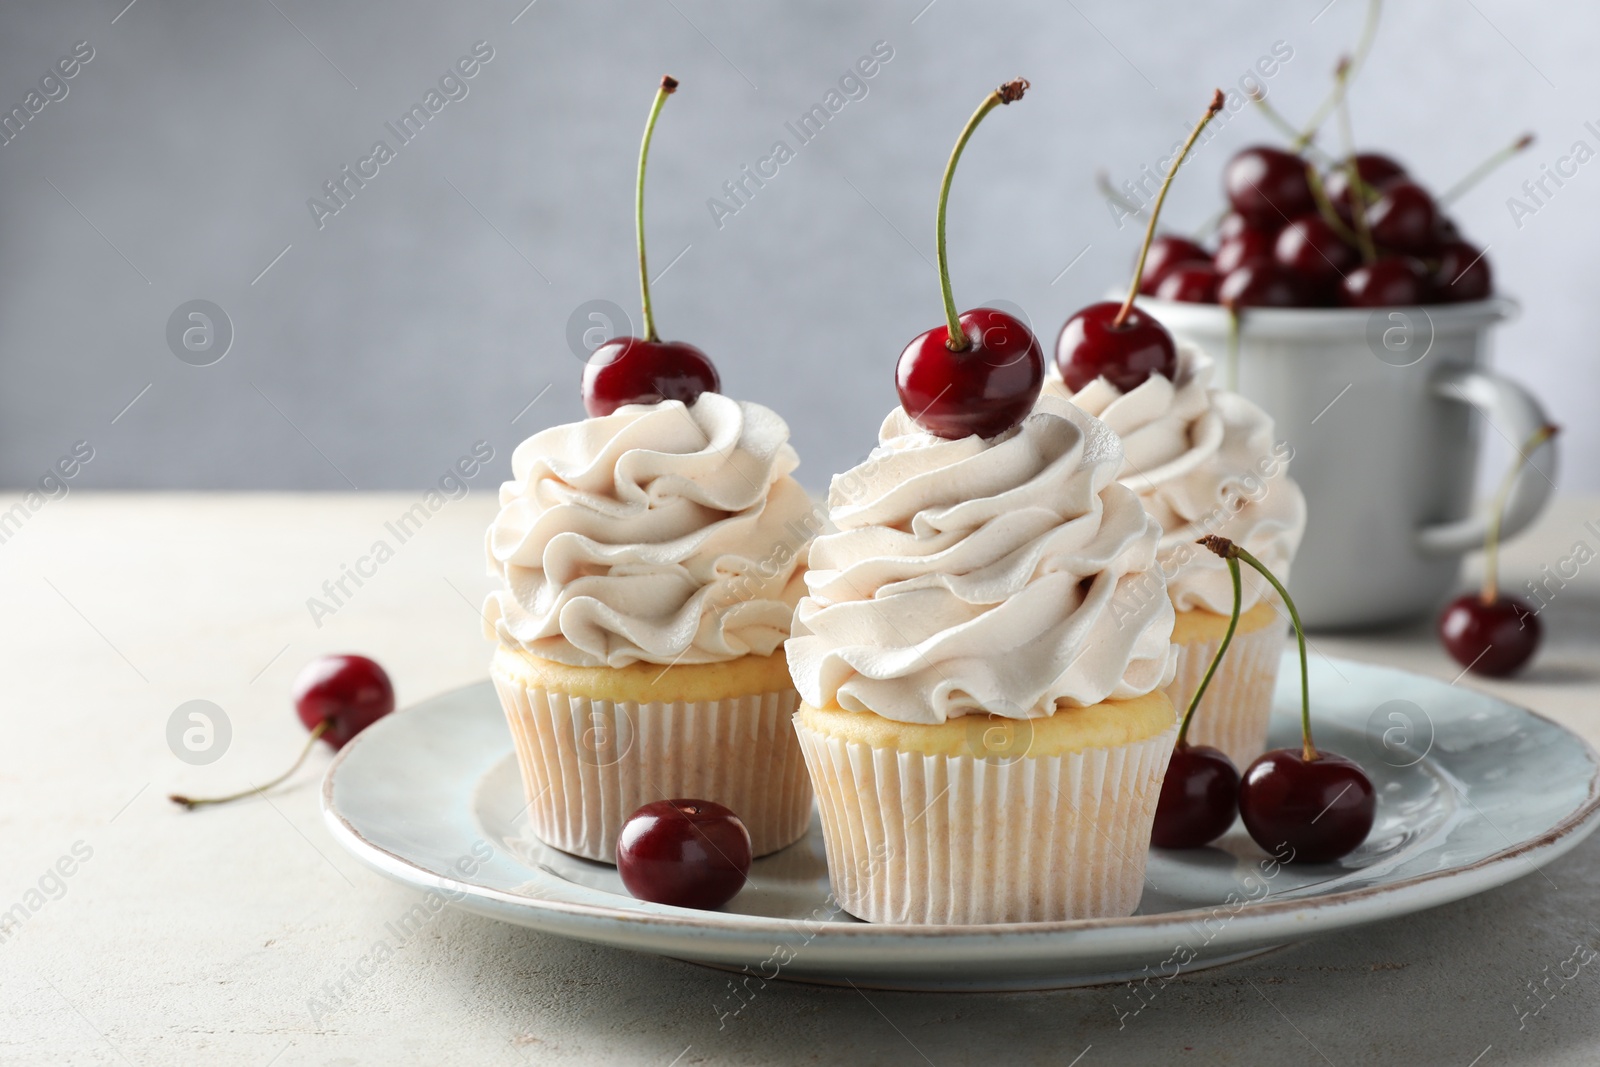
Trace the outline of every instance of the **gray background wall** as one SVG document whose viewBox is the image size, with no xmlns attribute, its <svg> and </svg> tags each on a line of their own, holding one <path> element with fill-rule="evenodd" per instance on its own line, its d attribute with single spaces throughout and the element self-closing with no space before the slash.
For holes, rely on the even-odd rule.
<svg viewBox="0 0 1600 1067">
<path fill-rule="evenodd" d="M 631 202 L 637 138 L 658 75 L 670 71 L 684 82 L 657 129 L 648 201 L 653 266 L 657 309 L 665 336 L 695 341 L 717 361 L 729 393 L 773 405 L 788 417 L 812 487 L 863 453 L 894 399 L 892 366 L 905 341 L 941 319 L 932 261 L 934 201 L 941 168 L 958 129 L 987 88 L 1020 73 L 1035 83 L 1026 101 L 988 120 L 959 172 L 949 221 L 954 283 L 962 307 L 1002 297 L 1025 307 L 1048 344 L 1065 315 L 1124 279 L 1137 233 L 1116 227 L 1092 187 L 1097 166 L 1125 178 L 1164 156 L 1217 84 L 1230 88 L 1281 39 L 1294 55 L 1264 86 L 1285 113 L 1303 117 L 1324 94 L 1335 58 L 1353 44 L 1364 11 L 1360 0 L 1204 3 L 1028 2 L 758 3 L 465 0 L 451 4 L 168 0 L 8 3 L 0 8 L 0 111 L 10 111 L 80 39 L 95 56 L 0 154 L 0 486 L 31 484 L 80 438 L 96 450 L 74 486 L 189 488 L 405 488 L 433 482 L 480 437 L 498 449 L 497 478 L 516 439 L 582 413 L 567 323 L 585 301 L 610 299 L 636 318 Z M 1437 189 L 1525 128 L 1542 140 L 1464 201 L 1456 213 L 1526 312 L 1500 335 L 1498 364 L 1536 388 L 1567 428 L 1566 486 L 1600 489 L 1597 352 L 1600 161 L 1590 162 L 1519 229 L 1505 199 L 1580 138 L 1600 147 L 1583 122 L 1600 119 L 1599 14 L 1592 5 L 1442 0 L 1393 5 L 1353 101 L 1359 140 L 1394 151 Z M 305 202 L 381 137 L 479 39 L 495 53 L 467 87 L 320 229 Z M 1271 134 L 1249 110 L 1233 119 L 1170 198 L 1168 220 L 1192 227 L 1220 203 L 1216 176 L 1228 152 Z M 189 366 L 168 349 L 168 317 L 193 298 L 220 305 L 235 333 L 227 356 L 210 366 Z M 803 148 L 783 126 L 817 103 L 876 41 L 888 41 L 894 58 Z M 720 229 L 705 202 L 782 138 L 797 156 Z"/>
</svg>

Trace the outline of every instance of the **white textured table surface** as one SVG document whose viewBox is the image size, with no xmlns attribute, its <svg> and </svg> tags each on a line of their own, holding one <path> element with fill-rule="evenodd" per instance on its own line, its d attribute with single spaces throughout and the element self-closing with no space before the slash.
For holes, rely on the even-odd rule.
<svg viewBox="0 0 1600 1067">
<path fill-rule="evenodd" d="M 285 697 L 294 673 L 313 654 L 367 652 L 391 669 L 403 704 L 484 677 L 486 653 L 476 615 L 485 580 L 478 543 L 493 502 L 482 489 L 443 507 L 318 627 L 305 602 L 362 555 L 417 495 L 75 496 L 45 504 L 0 544 L 0 647 L 5 648 L 4 755 L 0 759 L 0 912 L 23 904 L 26 920 L 0 937 L 0 1063 L 138 1064 L 679 1064 L 1241 1063 L 1596 1064 L 1600 1053 L 1600 961 L 1547 985 L 1546 1006 L 1528 1018 L 1529 984 L 1553 977 L 1579 946 L 1600 950 L 1600 834 L 1540 874 L 1452 906 L 1288 948 L 1254 961 L 1182 977 L 1119 1030 L 1114 989 L 1003 995 L 912 995 L 771 984 L 723 1030 L 717 1022 L 728 976 L 686 964 L 571 942 L 450 911 L 367 975 L 352 969 L 414 897 L 346 857 L 323 831 L 315 788 L 327 751 L 269 801 L 185 814 L 163 799 L 170 790 L 224 791 L 266 778 L 286 764 L 305 736 Z M 1600 743 L 1600 567 L 1588 566 L 1546 609 L 1546 650 L 1524 679 L 1486 688 L 1550 715 Z M 1566 499 L 1508 554 L 1509 587 L 1569 555 L 1578 539 L 1600 548 L 1585 522 L 1600 519 L 1600 499 Z M 1322 652 L 1394 664 L 1450 681 L 1459 672 L 1422 627 L 1362 638 L 1314 637 Z M 174 709 L 196 698 L 224 708 L 234 735 L 225 756 L 208 766 L 188 766 L 169 751 L 165 730 Z"/>
</svg>

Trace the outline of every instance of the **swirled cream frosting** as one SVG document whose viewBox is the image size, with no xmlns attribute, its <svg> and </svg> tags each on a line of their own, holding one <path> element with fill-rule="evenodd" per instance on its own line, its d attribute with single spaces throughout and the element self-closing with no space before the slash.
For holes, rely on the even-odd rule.
<svg viewBox="0 0 1600 1067">
<path fill-rule="evenodd" d="M 1255 555 L 1284 582 L 1305 528 L 1306 506 L 1300 488 L 1286 473 L 1291 450 L 1274 442 L 1274 422 L 1260 407 L 1236 393 L 1209 387 L 1214 363 L 1197 347 L 1180 344 L 1176 382 L 1157 374 L 1125 394 L 1102 376 L 1073 394 L 1052 368 L 1042 395 L 1066 399 L 1103 422 L 1121 438 L 1125 456 L 1119 479 L 1135 491 L 1163 530 L 1159 561 L 1175 606 L 1179 611 L 1200 609 L 1226 615 L 1232 611 L 1232 585 L 1225 561 L 1194 543 L 1208 533 L 1228 537 Z M 1254 607 L 1269 590 L 1264 583 L 1246 580 L 1243 585 L 1243 609 Z"/>
<path fill-rule="evenodd" d="M 789 636 L 795 604 L 801 596 L 808 543 L 823 520 L 791 473 L 799 464 L 784 421 L 768 408 L 705 392 L 690 406 L 677 401 L 622 407 L 610 415 L 545 429 L 522 442 L 512 456 L 513 477 L 500 488 L 500 509 L 485 537 L 489 571 L 505 583 L 487 597 L 484 613 L 487 634 L 505 645 L 570 665 L 622 667 L 633 663 L 700 664 L 775 653 Z"/>
<path fill-rule="evenodd" d="M 906 723 L 936 723 L 979 712 L 1021 719 L 1048 716 L 1058 709 L 1144 695 L 1170 679 L 1173 612 L 1155 564 L 1159 530 L 1131 491 L 1115 482 L 1123 454 L 1113 432 L 1064 401 L 1046 398 L 1019 426 L 995 438 L 942 439 L 922 431 L 898 408 L 884 421 L 878 446 L 863 463 L 832 480 L 829 514 L 837 529 L 814 541 L 806 583 L 787 650 L 792 674 L 803 700 L 814 707 L 871 712 Z"/>
</svg>

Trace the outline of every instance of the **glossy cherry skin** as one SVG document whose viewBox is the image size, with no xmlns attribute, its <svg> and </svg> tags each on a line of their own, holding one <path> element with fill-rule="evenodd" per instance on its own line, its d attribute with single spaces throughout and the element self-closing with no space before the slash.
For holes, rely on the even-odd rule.
<svg viewBox="0 0 1600 1067">
<path fill-rule="evenodd" d="M 1255 760 L 1246 770 L 1239 791 L 1239 811 L 1249 833 L 1259 846 L 1287 862 L 1322 863 L 1342 858 L 1364 843 L 1375 821 L 1376 799 L 1373 783 L 1356 762 L 1324 750 L 1316 760 L 1307 761 L 1299 748 L 1271 750 Z"/>
<path fill-rule="evenodd" d="M 391 681 L 382 667 L 369 657 L 345 654 L 320 657 L 302 669 L 292 688 L 293 701 L 299 718 L 309 731 L 326 721 L 329 725 L 321 738 L 337 750 L 368 726 L 395 710 L 395 695 Z"/>
<path fill-rule="evenodd" d="M 1256 226 L 1239 213 L 1231 211 L 1224 215 L 1216 230 L 1216 236 L 1219 242 L 1227 240 L 1247 230 L 1258 230 L 1268 236 L 1274 236 L 1286 220 L 1279 219 Z"/>
<path fill-rule="evenodd" d="M 1218 301 L 1225 306 L 1236 308 L 1257 307 L 1298 307 L 1313 306 L 1316 302 L 1310 288 L 1299 275 L 1268 258 L 1258 258 L 1245 263 L 1223 277 L 1218 288 Z"/>
<path fill-rule="evenodd" d="M 1140 292 L 1145 295 L 1154 295 L 1159 285 L 1176 267 L 1195 262 L 1210 262 L 1211 256 L 1207 250 L 1192 240 L 1172 235 L 1160 235 L 1152 241 L 1146 257 L 1144 272 L 1141 277 Z"/>
<path fill-rule="evenodd" d="M 1254 226 L 1275 229 L 1288 220 L 1314 209 L 1315 205 L 1305 172 L 1306 162 L 1295 154 L 1267 146 L 1256 146 L 1239 151 L 1226 166 L 1223 177 L 1225 193 L 1234 210 L 1246 218 Z"/>
<path fill-rule="evenodd" d="M 1523 667 L 1538 649 L 1542 633 L 1537 615 L 1525 601 L 1512 596 L 1499 596 L 1492 602 L 1486 602 L 1478 592 L 1461 596 L 1448 604 L 1439 617 L 1437 628 L 1441 642 L 1454 659 L 1475 673 L 1493 677 L 1508 676 Z"/>
<path fill-rule="evenodd" d="M 948 327 L 943 324 L 918 336 L 902 352 L 896 367 L 896 383 L 901 405 L 921 428 L 941 438 L 958 439 L 973 435 L 993 437 L 1013 427 L 1030 413 L 1043 385 L 1044 370 L 1042 347 L 1027 326 L 1015 317 L 996 309 L 979 307 L 960 314 L 958 320 L 970 346 L 955 352 L 948 347 Z"/>
<path fill-rule="evenodd" d="M 1386 185 L 1378 199 L 1369 209 L 1368 219 L 1373 239 L 1380 248 L 1407 254 L 1428 256 L 1436 249 L 1438 238 L 1438 211 L 1432 196 L 1417 183 L 1407 180 L 1397 180 Z"/>
<path fill-rule="evenodd" d="M 1344 280 L 1341 292 L 1342 302 L 1349 307 L 1369 308 L 1418 305 L 1432 300 L 1431 280 L 1424 265 L 1414 258 L 1403 256 L 1390 256 L 1356 268 Z"/>
<path fill-rule="evenodd" d="M 582 394 L 587 413 L 594 417 L 608 415 L 623 405 L 659 403 L 664 400 L 677 400 L 690 405 L 704 392 L 720 392 L 720 380 L 715 367 L 701 350 L 687 343 L 652 341 L 629 337 L 607 340 L 591 354 L 583 373 Z"/>
<path fill-rule="evenodd" d="M 706 910 L 721 908 L 743 888 L 752 862 L 749 830 L 733 812 L 718 803 L 689 799 L 655 801 L 640 808 L 623 824 L 616 846 L 616 863 L 621 880 L 634 897 L 660 904 Z"/>
<path fill-rule="evenodd" d="M 1171 270 L 1156 289 L 1155 296 L 1160 299 L 1196 303 L 1216 303 L 1218 287 L 1221 275 L 1211 263 L 1182 263 Z"/>
<path fill-rule="evenodd" d="M 1185 744 L 1173 752 L 1162 785 L 1154 820 L 1151 843 L 1156 847 L 1182 849 L 1202 847 L 1220 837 L 1232 824 L 1237 813 L 1240 776 L 1236 767 L 1226 754 L 1211 746 Z"/>
<path fill-rule="evenodd" d="M 1347 274 L 1360 263 L 1359 253 L 1317 212 L 1295 218 L 1278 234 L 1273 251 L 1274 259 L 1280 264 L 1296 272 L 1306 279 L 1330 292 L 1335 291 Z"/>
<path fill-rule="evenodd" d="M 1226 275 L 1251 259 L 1272 258 L 1276 238 L 1274 234 L 1265 230 L 1251 227 L 1243 229 L 1221 241 L 1213 262 L 1219 274 Z"/>
<path fill-rule="evenodd" d="M 1433 288 L 1436 299 L 1447 304 L 1487 299 L 1493 292 L 1492 274 L 1487 256 L 1470 244 L 1459 240 L 1452 240 L 1443 244 L 1439 250 L 1439 264 L 1433 275 Z"/>
<path fill-rule="evenodd" d="M 1380 192 L 1390 182 L 1407 177 L 1403 167 L 1391 158 L 1377 153 L 1358 153 L 1353 157 L 1359 177 L 1368 188 Z M 1348 222 L 1351 218 L 1350 183 L 1346 169 L 1343 165 L 1332 168 L 1325 178 L 1325 192 L 1341 217 Z"/>
<path fill-rule="evenodd" d="M 1068 319 L 1057 339 L 1056 365 L 1067 388 L 1075 393 L 1102 376 L 1124 394 L 1132 391 L 1155 373 L 1174 380 L 1178 364 L 1174 339 L 1162 324 L 1142 309 L 1134 307 L 1122 326 L 1114 328 L 1112 324 L 1121 307 L 1119 302 L 1108 301 L 1089 305 Z"/>
</svg>

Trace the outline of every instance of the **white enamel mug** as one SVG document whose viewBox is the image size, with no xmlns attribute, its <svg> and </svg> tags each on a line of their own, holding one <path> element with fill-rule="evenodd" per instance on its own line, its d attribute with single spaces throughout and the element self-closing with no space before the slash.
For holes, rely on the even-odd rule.
<svg viewBox="0 0 1600 1067">
<path fill-rule="evenodd" d="M 1329 629 L 1363 627 L 1402 621 L 1437 610 L 1456 584 L 1462 554 L 1483 547 L 1488 515 L 1473 506 L 1480 443 L 1486 433 L 1502 437 L 1516 448 L 1548 420 L 1544 409 L 1526 389 L 1488 369 L 1490 328 L 1518 312 L 1514 301 L 1497 298 L 1468 304 L 1373 309 L 1246 309 L 1241 321 L 1236 368 L 1229 367 L 1229 314 L 1219 306 L 1148 300 L 1140 302 L 1180 340 L 1201 346 L 1216 359 L 1216 384 L 1225 386 L 1236 369 L 1237 390 L 1275 418 L 1276 436 L 1294 449 L 1289 469 L 1308 501 L 1308 528 L 1292 569 L 1290 589 L 1307 626 Z M 1510 495 L 1502 535 L 1513 538 L 1536 518 L 1552 496 L 1556 457 L 1553 441 L 1536 451 Z"/>
</svg>

